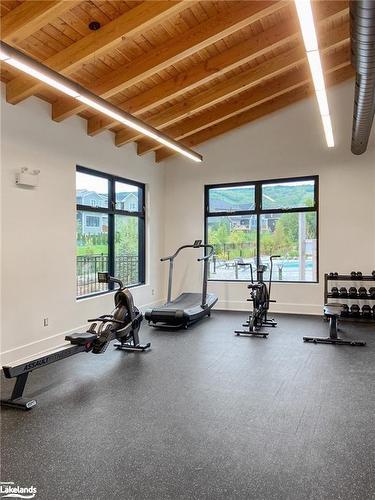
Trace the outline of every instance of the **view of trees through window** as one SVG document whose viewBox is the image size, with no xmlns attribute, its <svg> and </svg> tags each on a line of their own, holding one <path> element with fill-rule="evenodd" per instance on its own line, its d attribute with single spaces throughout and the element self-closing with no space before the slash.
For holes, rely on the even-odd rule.
<svg viewBox="0 0 375 500">
<path fill-rule="evenodd" d="M 206 240 L 215 247 L 215 256 L 210 266 L 209 278 L 215 280 L 250 280 L 250 263 L 254 268 L 260 264 L 269 264 L 270 255 L 281 255 L 274 263 L 273 281 L 300 281 L 313 282 L 317 280 L 317 178 L 259 182 L 233 186 L 206 186 Z M 268 277 L 269 267 L 265 276 Z"/>
<path fill-rule="evenodd" d="M 83 296 L 108 290 L 107 285 L 97 283 L 97 272 L 106 271 L 119 278 L 128 286 L 144 282 L 144 209 L 143 205 L 144 191 L 144 186 L 96 172 L 92 173 L 86 169 L 78 167 L 76 175 L 76 196 L 77 208 L 76 223 L 77 261 L 77 297 Z"/>
</svg>

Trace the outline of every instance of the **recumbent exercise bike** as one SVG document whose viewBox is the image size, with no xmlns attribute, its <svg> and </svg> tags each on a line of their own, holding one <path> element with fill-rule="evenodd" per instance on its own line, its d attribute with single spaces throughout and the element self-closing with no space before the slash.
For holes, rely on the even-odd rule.
<svg viewBox="0 0 375 500">
<path fill-rule="evenodd" d="M 242 325 L 247 329 L 243 330 L 236 330 L 234 333 L 238 336 L 261 336 L 264 338 L 268 337 L 269 332 L 261 331 L 262 328 L 270 326 L 273 327 L 278 326 L 274 319 L 267 318 L 270 302 L 277 302 L 270 299 L 273 265 L 273 259 L 280 258 L 280 255 L 272 255 L 270 258 L 270 273 L 268 285 L 264 282 L 264 274 L 267 269 L 267 265 L 259 265 L 256 270 L 257 274 L 257 282 L 254 283 L 253 267 L 251 263 L 238 263 L 238 265 L 250 267 L 251 279 L 251 284 L 247 285 L 250 290 L 250 298 L 246 300 L 253 302 L 253 308 L 247 321 Z"/>
<path fill-rule="evenodd" d="M 1 400 L 1 405 L 25 410 L 29 410 L 36 406 L 36 400 L 24 397 L 23 393 L 29 374 L 34 370 L 82 352 L 91 352 L 96 355 L 104 352 L 112 340 L 116 339 L 114 346 L 118 349 L 125 351 L 144 351 L 151 347 L 150 343 L 140 345 L 139 331 L 143 316 L 134 304 L 132 294 L 123 284 L 121 280 L 112 277 L 106 272 L 98 273 L 98 282 L 116 284 L 120 285 L 114 296 L 115 308 L 111 314 L 104 315 L 87 321 L 92 324 L 86 332 L 69 334 L 65 338 L 69 343 L 41 356 L 17 365 L 3 367 L 5 378 L 16 378 L 12 393 L 10 398 Z"/>
</svg>

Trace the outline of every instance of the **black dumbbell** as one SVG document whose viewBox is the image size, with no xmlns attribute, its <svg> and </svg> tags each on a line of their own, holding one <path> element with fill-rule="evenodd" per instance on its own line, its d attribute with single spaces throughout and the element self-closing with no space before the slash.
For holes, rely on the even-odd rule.
<svg viewBox="0 0 375 500">
<path fill-rule="evenodd" d="M 346 304 L 344 304 L 342 308 L 341 315 L 341 316 L 346 317 L 350 316 L 349 315 L 349 306 Z"/>
<path fill-rule="evenodd" d="M 338 273 L 336 272 L 330 272 L 329 275 L 331 277 L 338 277 Z"/>
<path fill-rule="evenodd" d="M 371 298 L 375 298 L 375 287 L 371 287 L 369 290 L 369 294 Z"/>
<path fill-rule="evenodd" d="M 339 297 L 339 292 L 338 287 L 332 287 L 331 292 L 331 296 L 336 298 Z"/>
<path fill-rule="evenodd" d="M 361 298 L 367 298 L 367 290 L 366 288 L 362 286 L 363 287 L 359 287 L 358 292 L 358 296 Z"/>
<path fill-rule="evenodd" d="M 346 287 L 341 287 L 339 291 L 339 296 L 343 298 L 347 298 L 348 296 L 348 292 Z"/>
<path fill-rule="evenodd" d="M 350 287 L 349 290 L 349 297 L 352 298 L 357 298 L 357 288 L 355 287 Z"/>
<path fill-rule="evenodd" d="M 350 308 L 350 312 L 351 316 L 355 317 L 359 317 L 360 315 L 360 309 L 359 305 L 355 304 L 353 304 Z"/>
<path fill-rule="evenodd" d="M 363 277 L 362 273 L 363 272 L 359 271 L 356 273 L 357 279 L 362 279 Z"/>
<path fill-rule="evenodd" d="M 372 271 L 372 275 L 375 279 L 375 270 Z"/>
<path fill-rule="evenodd" d="M 371 305 L 363 305 L 362 308 L 362 314 L 363 318 L 370 319 L 371 319 L 372 315 Z"/>
<path fill-rule="evenodd" d="M 351 277 L 355 279 L 357 277 L 357 273 L 354 271 L 353 271 L 350 273 Z"/>
</svg>

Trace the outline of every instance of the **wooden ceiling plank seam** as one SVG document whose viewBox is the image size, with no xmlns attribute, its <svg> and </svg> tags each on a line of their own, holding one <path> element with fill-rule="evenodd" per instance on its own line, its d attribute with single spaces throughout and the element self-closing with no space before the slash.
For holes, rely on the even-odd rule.
<svg viewBox="0 0 375 500">
<path fill-rule="evenodd" d="M 250 123 L 264 116 L 269 116 L 273 113 L 309 97 L 314 96 L 314 89 L 312 83 L 310 82 L 297 89 L 269 101 L 238 115 L 206 129 L 181 142 L 188 147 L 196 146 L 237 128 Z M 331 87 L 354 77 L 355 72 L 350 64 L 329 75 L 327 79 L 327 87 Z M 171 150 L 164 148 L 155 152 L 155 161 L 158 163 L 174 154 Z"/>
<path fill-rule="evenodd" d="M 23 40 L 47 24 L 52 19 L 67 11 L 71 7 L 71 3 L 60 0 L 51 1 L 47 0 L 34 0 L 31 2 L 23 2 L 7 14 L 1 18 L 1 40 L 11 45 L 16 45 Z"/>
<path fill-rule="evenodd" d="M 93 32 L 65 49 L 44 61 L 43 63 L 64 75 L 69 74 L 86 61 L 90 59 L 94 54 L 98 55 L 103 53 L 112 47 L 118 44 L 121 39 L 125 34 L 129 35 L 138 32 L 146 26 L 151 24 L 157 22 L 170 12 L 175 12 L 183 7 L 183 2 L 173 1 L 160 1 L 156 2 L 144 2 L 146 5 L 141 4 L 136 12 L 131 10 L 125 13 L 120 17 L 109 23 L 99 31 Z M 15 104 L 34 93 L 42 84 L 33 78 L 21 76 L 14 80 L 8 84 L 6 93 L 8 102 Z"/>
<path fill-rule="evenodd" d="M 165 129 L 164 133 L 176 140 L 180 140 L 233 116 L 301 86 L 310 81 L 311 79 L 307 61 L 304 61 L 302 65 L 295 71 L 291 71 L 288 75 L 283 75 L 275 79 L 271 82 L 253 88 L 240 94 L 230 101 L 225 102 L 218 106 L 208 110 L 203 114 L 190 118 L 171 127 Z M 350 64 L 350 54 L 349 45 L 339 52 L 328 54 L 323 58 L 325 71 L 326 75 Z M 144 139 L 138 142 L 138 154 L 142 155 L 161 148 L 158 144 L 147 139 Z"/>
<path fill-rule="evenodd" d="M 196 26 L 182 37 L 174 38 L 167 43 L 145 55 L 138 62 L 133 61 L 127 68 L 121 68 L 97 82 L 89 90 L 105 99 L 156 73 L 206 46 L 252 22 L 256 17 L 265 15 L 280 7 L 281 2 L 268 1 L 251 3 L 239 9 L 231 10 L 224 15 L 219 15 L 200 25 Z M 80 103 L 71 99 L 61 98 L 53 107 L 53 117 L 54 121 L 60 121 L 83 110 L 84 106 Z"/>
<path fill-rule="evenodd" d="M 283 45 L 290 39 L 300 39 L 299 29 L 297 19 L 289 19 L 286 23 L 270 28 L 265 32 L 238 45 L 206 61 L 201 65 L 190 68 L 173 79 L 147 91 L 144 95 L 137 96 L 121 104 L 121 108 L 136 115 L 146 112 L 171 99 L 212 80 L 218 76 L 225 73 L 262 53 L 267 53 L 276 46 Z M 88 121 L 88 135 L 94 135 L 116 124 L 113 120 L 98 115 Z M 319 16 L 320 30 L 324 29 L 328 18 Z M 330 16 L 337 14 L 337 10 L 333 9 L 328 12 Z M 341 13 L 343 8 L 348 9 L 347 4 L 344 8 L 342 3 L 340 9 Z M 325 9 L 323 15 L 327 15 L 327 9 Z"/>
<path fill-rule="evenodd" d="M 300 44 L 299 46 L 259 65 L 223 81 L 215 85 L 211 85 L 209 89 L 201 92 L 190 99 L 185 98 L 183 102 L 178 103 L 174 106 L 156 114 L 153 118 L 147 120 L 147 123 L 159 129 L 163 129 L 172 124 L 187 117 L 192 114 L 202 110 L 262 82 L 267 79 L 282 73 L 290 69 L 296 64 L 306 59 L 304 47 Z M 341 44 L 343 40 L 349 39 L 349 27 L 345 25 L 332 31 L 325 31 L 320 40 L 322 52 L 337 44 Z M 126 128 L 115 136 L 115 142 L 117 146 L 123 145 L 133 140 L 138 140 L 142 135 Z"/>
</svg>

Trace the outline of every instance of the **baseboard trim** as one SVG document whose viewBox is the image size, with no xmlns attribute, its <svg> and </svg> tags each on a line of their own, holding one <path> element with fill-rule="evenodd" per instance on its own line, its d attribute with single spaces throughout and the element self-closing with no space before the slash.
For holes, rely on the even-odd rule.
<svg viewBox="0 0 375 500">
<path fill-rule="evenodd" d="M 36 357 L 67 344 L 65 342 L 65 336 L 78 331 L 86 331 L 88 325 L 86 323 L 69 330 L 23 345 L 0 353 L 0 366 L 4 366 L 26 361 L 32 357 Z M 145 309 L 164 303 L 166 300 L 159 299 L 143 305 L 139 308 L 143 313 Z"/>
<path fill-rule="evenodd" d="M 0 354 L 0 362 L 1 366 L 5 366 L 9 364 L 21 363 L 23 362 L 32 356 L 37 356 L 42 355 L 47 352 L 60 347 L 64 344 L 66 335 L 79 331 L 85 331 L 87 328 L 87 323 L 85 324 L 74 328 L 27 344 L 5 351 Z"/>
<path fill-rule="evenodd" d="M 278 303 L 276 304 L 271 304 L 270 311 L 272 313 L 304 314 L 307 315 L 322 315 L 322 306 L 314 304 L 306 304 L 284 303 Z M 251 303 L 242 301 L 218 301 L 217 306 L 216 304 L 215 309 L 219 310 L 236 311 L 248 312 L 251 308 Z"/>
</svg>

